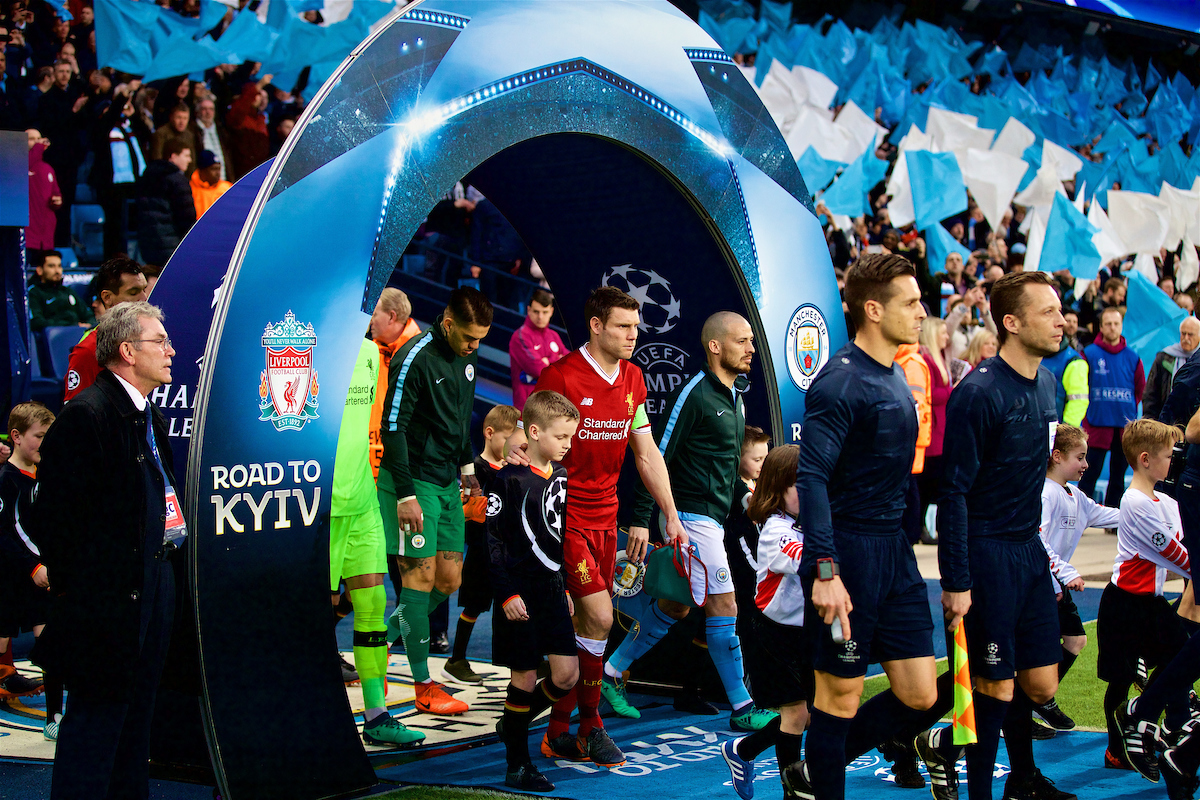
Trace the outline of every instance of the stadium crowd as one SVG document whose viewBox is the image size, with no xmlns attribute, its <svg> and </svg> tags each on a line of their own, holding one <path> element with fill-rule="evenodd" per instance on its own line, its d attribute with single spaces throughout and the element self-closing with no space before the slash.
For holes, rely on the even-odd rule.
<svg viewBox="0 0 1200 800">
<path fill-rule="evenodd" d="M 30 263 L 39 264 L 42 251 L 78 245 L 79 229 L 71 227 L 73 206 L 100 207 L 103 218 L 103 257 L 128 252 L 151 264 L 163 265 L 193 223 L 231 183 L 277 153 L 305 105 L 303 94 L 274 86 L 256 62 L 212 67 L 199 82 L 183 76 L 146 83 L 97 62 L 95 25 L 92 6 L 72 2 L 70 22 L 41 0 L 5 0 L 0 9 L 0 130 L 27 130 L 30 150 L 31 217 L 26 236 Z M 184 17 L 197 17 L 198 3 L 164 3 Z"/>
</svg>

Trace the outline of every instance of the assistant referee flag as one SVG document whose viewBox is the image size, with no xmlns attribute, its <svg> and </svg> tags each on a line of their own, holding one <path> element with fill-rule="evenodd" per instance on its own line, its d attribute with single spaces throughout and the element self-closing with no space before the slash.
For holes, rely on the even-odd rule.
<svg viewBox="0 0 1200 800">
<path fill-rule="evenodd" d="M 972 688 L 969 667 L 964 623 L 960 622 L 955 630 L 953 660 L 954 678 L 953 740 L 955 745 L 964 745 L 978 743 L 973 705 Z"/>
</svg>

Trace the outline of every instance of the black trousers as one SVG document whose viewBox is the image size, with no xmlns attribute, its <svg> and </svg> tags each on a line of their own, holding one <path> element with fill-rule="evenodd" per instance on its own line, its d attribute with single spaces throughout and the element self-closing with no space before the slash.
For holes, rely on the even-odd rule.
<svg viewBox="0 0 1200 800">
<path fill-rule="evenodd" d="M 1125 490 L 1124 479 L 1129 465 L 1125 457 L 1119 436 L 1114 434 L 1112 444 L 1109 449 L 1089 447 L 1087 453 L 1088 467 L 1079 483 L 1079 488 L 1087 497 L 1093 497 L 1095 486 L 1103 467 L 1105 456 L 1110 454 L 1109 479 L 1104 501 L 1104 505 L 1115 508 L 1119 506 Z"/>
<path fill-rule="evenodd" d="M 83 687 L 76 689 L 68 685 L 68 698 L 58 740 L 52 779 L 51 800 L 75 800 L 79 798 L 105 798 L 109 800 L 146 800 L 148 796 L 148 764 L 154 703 L 170 639 L 175 592 L 172 564 L 164 560 L 157 568 L 158 584 L 153 592 L 151 606 L 143 612 L 141 652 L 132 668 L 135 673 L 129 702 L 116 702 L 97 696 Z M 152 595 L 144 589 L 143 596 Z"/>
</svg>

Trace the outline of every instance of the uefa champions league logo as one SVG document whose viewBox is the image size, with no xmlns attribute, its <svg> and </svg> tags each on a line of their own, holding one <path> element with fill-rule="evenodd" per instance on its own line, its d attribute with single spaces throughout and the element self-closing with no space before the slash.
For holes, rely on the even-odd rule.
<svg viewBox="0 0 1200 800">
<path fill-rule="evenodd" d="M 671 291 L 670 283 L 656 272 L 633 267 L 631 263 L 614 267 L 605 272 L 601 280 L 601 284 L 622 290 L 640 303 L 642 320 L 639 326 L 640 331 L 661 334 L 672 329 L 680 320 L 680 304 Z"/>
<path fill-rule="evenodd" d="M 277 430 L 301 430 L 308 421 L 317 419 L 317 397 L 319 389 L 316 371 L 313 367 L 312 352 L 318 340 L 312 324 L 299 323 L 290 309 L 282 322 L 267 325 L 261 340 L 262 345 L 266 350 L 266 367 L 260 375 L 260 421 L 270 421 Z"/>
</svg>

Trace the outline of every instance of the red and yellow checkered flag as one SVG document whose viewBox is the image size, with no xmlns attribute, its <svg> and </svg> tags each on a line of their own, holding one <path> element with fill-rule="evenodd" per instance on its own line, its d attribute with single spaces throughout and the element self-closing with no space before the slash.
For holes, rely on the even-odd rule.
<svg viewBox="0 0 1200 800">
<path fill-rule="evenodd" d="M 953 654 L 954 682 L 953 739 L 954 745 L 965 745 L 978 743 L 973 703 L 972 684 L 970 674 L 964 623 L 960 621 L 954 633 L 954 650 Z"/>
</svg>

